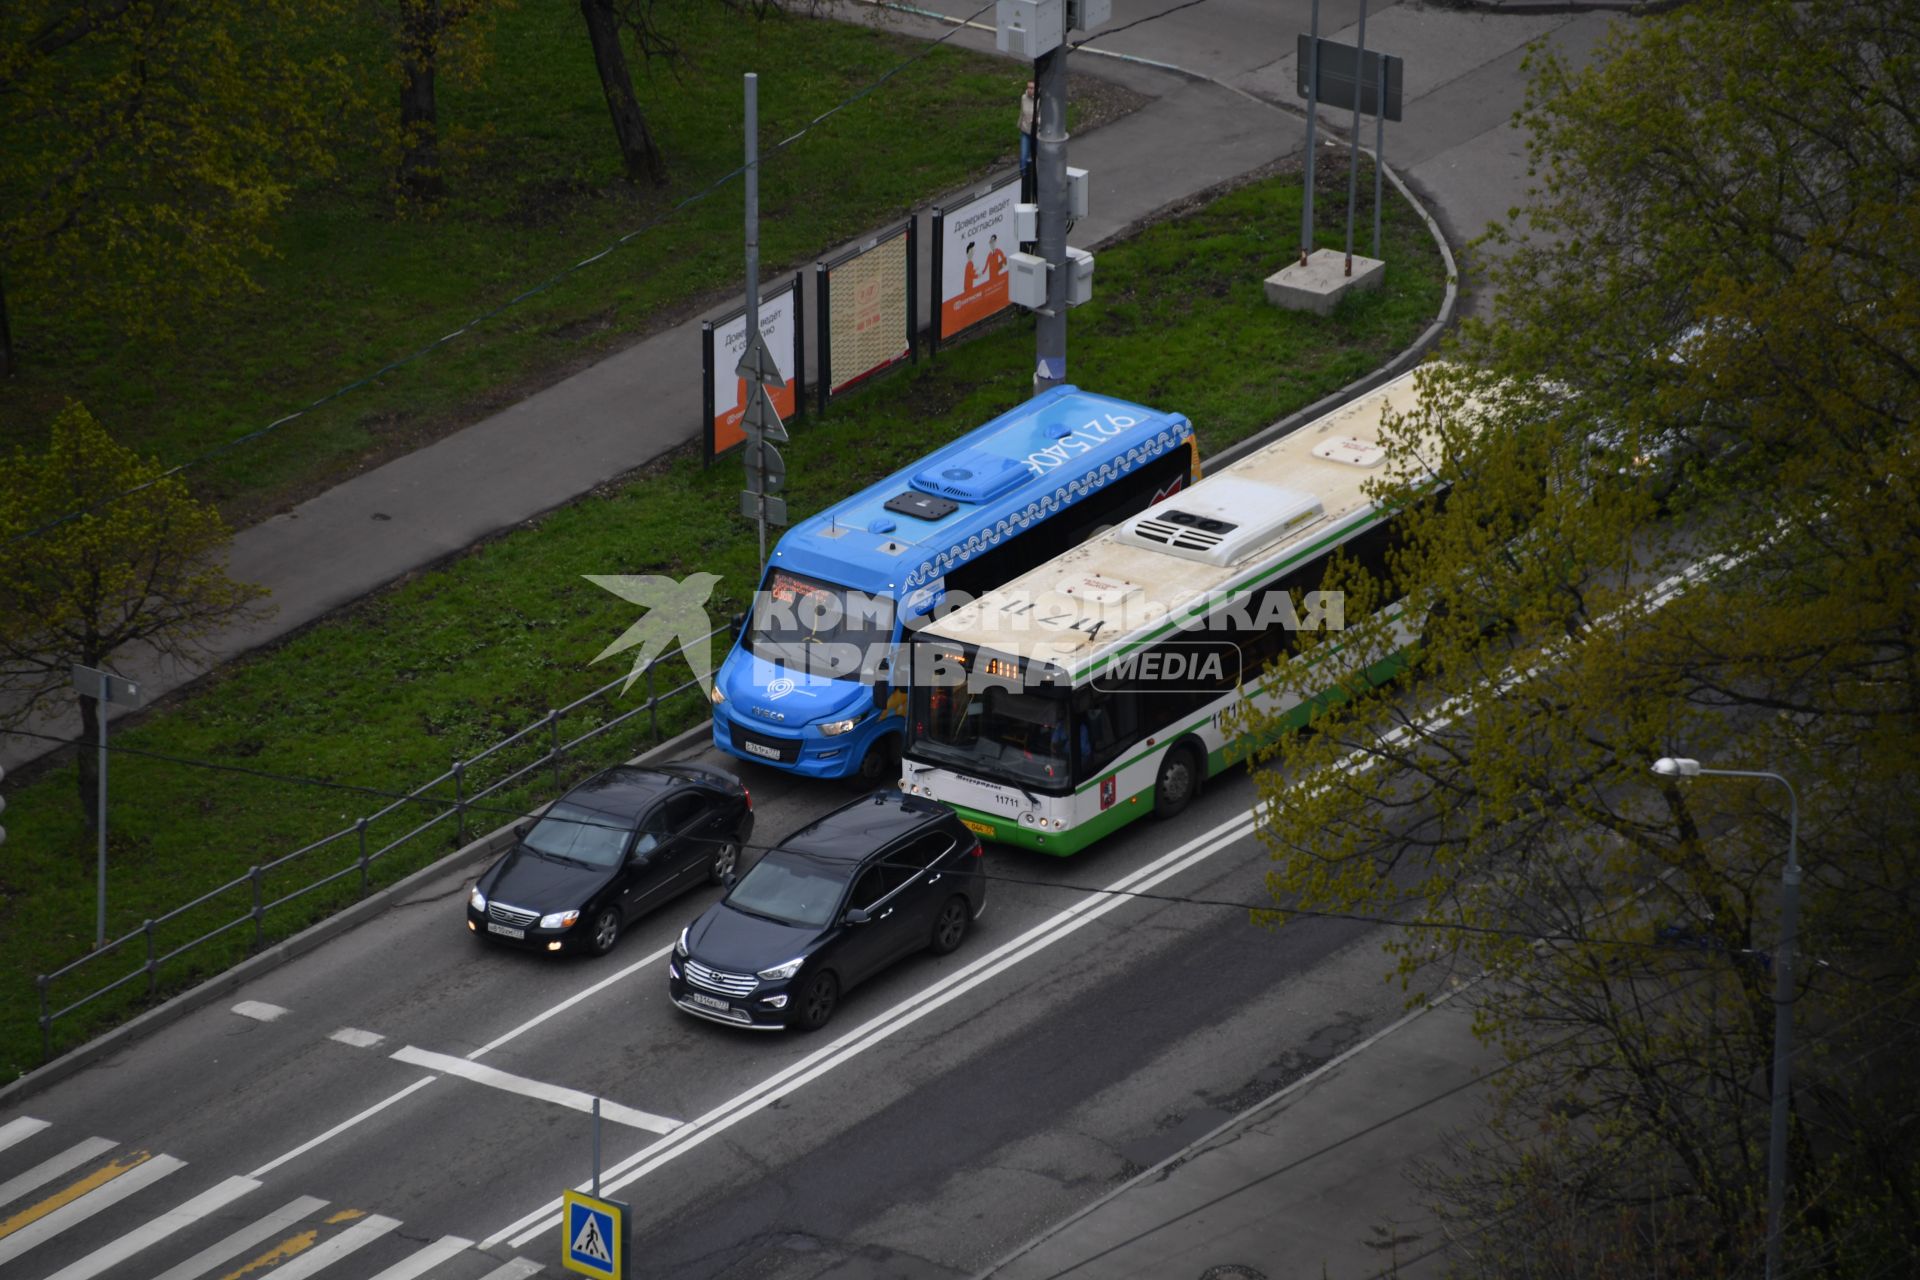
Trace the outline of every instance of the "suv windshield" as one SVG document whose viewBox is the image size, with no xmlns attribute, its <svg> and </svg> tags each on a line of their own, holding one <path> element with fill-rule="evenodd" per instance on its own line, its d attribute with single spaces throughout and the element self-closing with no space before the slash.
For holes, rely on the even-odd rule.
<svg viewBox="0 0 1920 1280">
<path fill-rule="evenodd" d="M 523 844 L 538 853 L 574 860 L 598 867 L 613 867 L 620 862 L 630 830 L 620 819 L 579 806 L 561 802 L 554 804 L 524 838 Z"/>
<path fill-rule="evenodd" d="M 824 677 L 853 677 L 887 659 L 893 641 L 894 607 L 892 599 L 777 569 L 770 573 L 763 590 L 757 595 L 746 643 L 753 655 Z"/>
<path fill-rule="evenodd" d="M 745 911 L 795 925 L 822 927 L 830 922 L 846 888 L 851 868 L 783 850 L 774 850 L 754 866 L 726 896 L 725 902 Z"/>
</svg>

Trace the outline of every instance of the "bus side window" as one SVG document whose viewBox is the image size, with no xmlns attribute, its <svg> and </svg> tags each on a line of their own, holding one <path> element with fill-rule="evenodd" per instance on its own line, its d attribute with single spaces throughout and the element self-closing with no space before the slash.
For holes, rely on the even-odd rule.
<svg viewBox="0 0 1920 1280">
<path fill-rule="evenodd" d="M 1134 694 L 1082 689 L 1075 698 L 1075 718 L 1078 724 L 1077 746 L 1081 759 L 1079 776 L 1084 778 L 1099 771 L 1112 762 L 1123 749 L 1133 743 L 1138 735 L 1138 699 Z"/>
</svg>

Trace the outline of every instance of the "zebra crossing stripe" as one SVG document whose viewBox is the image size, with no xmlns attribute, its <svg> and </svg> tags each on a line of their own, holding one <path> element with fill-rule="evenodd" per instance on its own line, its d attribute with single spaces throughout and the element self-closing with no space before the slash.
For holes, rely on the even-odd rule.
<svg viewBox="0 0 1920 1280">
<path fill-rule="evenodd" d="M 94 1137 L 79 1143 L 0 1185 L 0 1207 L 13 1202 L 36 1188 L 61 1176 L 117 1146 L 117 1141 Z"/>
<path fill-rule="evenodd" d="M 304 1196 L 291 1201 L 253 1223 L 239 1229 L 161 1275 L 157 1280 L 194 1280 L 246 1250 L 324 1207 L 327 1201 L 314 1197 Z"/>
<path fill-rule="evenodd" d="M 455 1236 L 446 1236 L 377 1274 L 372 1280 L 414 1280 L 441 1263 L 471 1247 L 473 1241 Z"/>
<path fill-rule="evenodd" d="M 4 1150 L 48 1127 L 49 1122 L 30 1117 L 20 1116 L 0 1126 L 0 1150 Z"/>
<path fill-rule="evenodd" d="M 184 1166 L 185 1162 L 169 1155 L 150 1156 L 147 1152 L 137 1152 L 91 1174 L 0 1225 L 0 1267 L 22 1254 Z"/>
<path fill-rule="evenodd" d="M 523 1257 L 516 1257 L 487 1274 L 482 1280 L 524 1280 L 543 1271 L 543 1265 Z"/>
<path fill-rule="evenodd" d="M 356 1222 L 346 1230 L 273 1271 L 273 1280 L 306 1280 L 334 1262 L 354 1252 L 398 1227 L 400 1220 L 380 1215 L 370 1215 Z"/>
<path fill-rule="evenodd" d="M 58 1271 L 48 1280 L 88 1280 L 259 1187 L 261 1183 L 242 1177 L 230 1177 L 106 1246 Z"/>
</svg>

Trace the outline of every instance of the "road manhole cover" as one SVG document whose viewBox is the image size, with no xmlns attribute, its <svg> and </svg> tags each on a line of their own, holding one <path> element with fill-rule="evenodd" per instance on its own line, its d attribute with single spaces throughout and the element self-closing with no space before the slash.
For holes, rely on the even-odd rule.
<svg viewBox="0 0 1920 1280">
<path fill-rule="evenodd" d="M 1262 1271 L 1240 1264 L 1219 1264 L 1211 1267 L 1200 1275 L 1199 1280 L 1268 1280 Z"/>
</svg>

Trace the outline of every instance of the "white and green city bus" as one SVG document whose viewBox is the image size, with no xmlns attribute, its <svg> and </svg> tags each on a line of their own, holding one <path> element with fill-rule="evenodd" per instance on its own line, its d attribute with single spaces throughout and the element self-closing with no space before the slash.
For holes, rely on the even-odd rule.
<svg viewBox="0 0 1920 1280">
<path fill-rule="evenodd" d="M 1381 470 L 1380 423 L 1385 411 L 1408 412 L 1417 394 L 1410 372 L 1263 448 L 916 632 L 901 788 L 948 803 L 983 837 L 1052 854 L 1070 855 L 1148 811 L 1168 816 L 1185 808 L 1205 779 L 1245 755 L 1227 715 L 1247 693 L 1291 728 L 1348 673 L 1337 641 L 1264 672 L 1265 664 L 1293 651 L 1298 626 L 1340 625 L 1340 603 L 1316 597 L 1330 556 L 1338 549 L 1380 574 L 1397 534 L 1395 512 L 1367 498 L 1362 485 Z M 1401 616 L 1392 647 L 1367 665 L 1366 679 L 1382 682 L 1399 669 L 1415 629 Z"/>
</svg>

